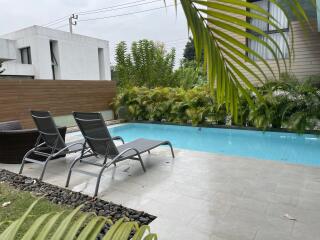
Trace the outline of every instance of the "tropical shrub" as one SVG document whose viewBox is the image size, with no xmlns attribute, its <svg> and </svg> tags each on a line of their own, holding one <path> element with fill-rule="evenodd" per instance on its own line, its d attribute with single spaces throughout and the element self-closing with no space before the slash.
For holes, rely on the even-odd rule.
<svg viewBox="0 0 320 240">
<path fill-rule="evenodd" d="M 207 84 L 207 76 L 204 68 L 203 65 L 198 65 L 195 60 L 191 61 L 182 60 L 181 62 L 181 66 L 174 72 L 175 76 L 175 81 L 171 86 L 181 87 L 185 89 L 189 89 L 194 87 L 196 86 L 200 86 L 206 84 Z"/>
<path fill-rule="evenodd" d="M 22 238 L 24 240 L 30 240 L 34 239 L 39 240 L 45 240 L 49 239 L 56 240 L 69 240 L 73 239 L 80 240 L 96 240 L 105 226 L 107 224 L 111 226 L 107 233 L 100 239 L 105 240 L 121 240 L 128 239 L 131 235 L 133 240 L 157 240 L 157 235 L 150 232 L 150 227 L 145 225 L 140 227 L 137 222 L 129 221 L 125 221 L 125 219 L 121 219 L 113 224 L 110 219 L 103 217 L 94 215 L 93 213 L 79 213 L 81 206 L 70 212 L 58 212 L 48 213 L 38 217 L 32 224 L 30 228 L 24 234 Z M 0 235 L 0 239 L 11 240 L 15 240 L 20 227 L 29 220 L 28 217 L 37 203 L 36 200 L 22 216 L 8 225 L 4 231 Z M 0 225 L 8 224 L 4 222 L 0 222 Z"/>
<path fill-rule="evenodd" d="M 237 122 L 233 120 L 227 110 L 225 104 L 220 105 L 216 102 L 207 85 L 198 86 L 191 89 L 177 88 L 160 88 L 148 89 L 144 87 L 136 87 L 122 90 L 114 100 L 113 104 L 116 114 L 122 105 L 127 108 L 129 119 L 133 120 L 154 121 L 160 121 L 178 123 L 192 123 L 193 125 L 206 124 L 220 124 L 218 125 L 231 124 L 241 126 L 250 126 L 263 129 L 272 128 L 287 128 L 297 132 L 302 132 L 306 130 L 315 130 L 319 128 L 320 110 L 320 91 L 308 81 L 300 82 L 293 77 L 283 76 L 279 81 L 269 82 L 259 88 L 260 95 L 262 96 L 263 100 L 254 96 L 248 96 L 253 100 L 251 104 L 247 101 L 247 96 L 243 95 L 239 95 L 238 116 Z"/>
<path fill-rule="evenodd" d="M 178 123 L 191 123 L 195 125 L 206 123 L 219 123 L 223 122 L 226 115 L 226 112 L 224 106 L 217 106 L 211 96 L 207 87 L 205 86 L 201 86 L 190 89 L 176 88 L 160 88 L 148 89 L 144 87 L 140 88 L 136 87 L 122 91 L 116 98 L 113 103 L 114 111 L 115 109 L 116 114 L 121 106 L 126 106 L 131 120 L 164 121 Z"/>
<path fill-rule="evenodd" d="M 317 82 L 308 80 L 306 81 L 300 82 L 293 76 L 283 74 L 279 81 L 266 83 L 261 89 L 265 100 L 264 102 L 256 101 L 255 107 L 250 114 L 250 118 L 254 123 L 255 126 L 265 128 L 269 127 L 278 128 L 282 127 L 291 129 L 298 132 L 302 132 L 305 130 L 317 129 L 319 124 L 320 114 L 320 92 L 318 88 L 313 85 Z"/>
</svg>

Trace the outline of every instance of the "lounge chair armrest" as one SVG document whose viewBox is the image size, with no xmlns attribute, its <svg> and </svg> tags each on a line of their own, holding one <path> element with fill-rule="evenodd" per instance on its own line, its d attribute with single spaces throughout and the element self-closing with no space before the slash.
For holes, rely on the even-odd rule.
<svg viewBox="0 0 320 240">
<path fill-rule="evenodd" d="M 107 167 L 111 165 L 115 162 L 117 162 L 117 159 L 118 161 L 120 157 L 127 152 L 132 150 L 136 152 L 137 153 L 135 154 L 140 156 L 140 152 L 135 148 L 128 148 L 126 149 L 121 152 L 114 158 L 113 159 L 113 160 L 105 165 Z"/>
<path fill-rule="evenodd" d="M 116 136 L 111 139 L 116 140 L 120 140 L 122 143 L 123 145 L 125 143 L 123 138 L 119 136 Z"/>
<path fill-rule="evenodd" d="M 65 152 L 69 148 L 77 145 L 82 146 L 82 150 L 86 149 L 85 148 L 85 141 L 84 143 L 78 142 L 77 143 L 73 143 L 68 145 L 65 147 L 61 149 L 57 152 L 53 154 L 54 157 L 60 155 L 60 154 Z"/>
</svg>

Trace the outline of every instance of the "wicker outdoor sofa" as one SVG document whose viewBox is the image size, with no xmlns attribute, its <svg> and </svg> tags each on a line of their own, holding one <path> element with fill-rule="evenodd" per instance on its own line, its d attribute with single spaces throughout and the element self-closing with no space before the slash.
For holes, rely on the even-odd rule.
<svg viewBox="0 0 320 240">
<path fill-rule="evenodd" d="M 25 154 L 32 148 L 33 148 L 39 135 L 38 131 L 35 129 L 23 129 L 19 121 L 12 121 L 8 122 L 0 122 L 0 163 L 15 164 L 20 164 Z M 62 137 L 65 138 L 66 131 L 66 127 L 58 127 L 59 131 Z M 44 160 L 39 156 L 33 156 L 39 160 Z M 58 157 L 64 157 L 63 156 Z"/>
</svg>

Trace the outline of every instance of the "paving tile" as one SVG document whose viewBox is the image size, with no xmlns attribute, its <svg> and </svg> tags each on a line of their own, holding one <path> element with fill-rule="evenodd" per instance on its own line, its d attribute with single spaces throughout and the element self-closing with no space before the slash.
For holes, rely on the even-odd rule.
<svg viewBox="0 0 320 240">
<path fill-rule="evenodd" d="M 310 210 L 297 207 L 290 206 L 282 204 L 271 204 L 268 209 L 267 212 L 268 216 L 284 218 L 285 215 L 288 214 L 294 218 L 297 219 L 298 222 L 306 224 L 312 224 L 315 222 L 319 222 L 320 216 L 320 209 L 314 210 Z"/>
<path fill-rule="evenodd" d="M 290 185 L 281 185 L 279 184 L 276 189 L 275 192 L 276 193 L 286 195 L 292 197 L 299 197 L 302 190 L 302 187 L 300 186 L 295 186 L 294 184 Z"/>
<path fill-rule="evenodd" d="M 269 205 L 269 203 L 264 201 L 259 201 L 248 197 L 238 197 L 240 198 L 235 198 L 231 205 L 237 208 L 255 212 L 256 213 L 264 214 L 266 212 L 267 208 Z"/>
<path fill-rule="evenodd" d="M 292 234 L 293 238 L 307 240 L 315 240 L 320 239 L 320 226 L 319 221 L 318 221 L 311 223 L 305 224 L 298 221 L 298 222 L 295 223 L 294 228 Z"/>
<path fill-rule="evenodd" d="M 211 237 L 211 239 L 235 240 L 253 240 L 257 234 L 257 230 L 252 228 L 249 228 L 245 225 L 240 223 L 236 224 L 231 224 L 227 222 L 222 222 L 220 223 L 215 225 Z"/>
<path fill-rule="evenodd" d="M 205 234 L 209 234 L 209 235 L 216 230 L 216 225 L 218 225 L 221 220 L 227 213 L 227 211 L 225 212 L 220 212 L 212 213 L 212 211 L 209 215 L 205 210 L 201 212 L 191 220 L 190 225 L 192 225 L 192 227 L 198 229 L 196 230 Z"/>
<path fill-rule="evenodd" d="M 318 191 L 311 190 L 305 189 L 304 189 L 300 191 L 300 196 L 304 198 L 313 199 L 320 199 L 320 192 Z"/>
<path fill-rule="evenodd" d="M 285 234 L 281 232 L 274 231 L 260 230 L 262 231 L 258 231 L 256 237 L 255 236 L 254 240 L 301 240 L 299 239 L 294 237 L 290 234 Z"/>
<path fill-rule="evenodd" d="M 297 208 L 305 210 L 311 210 L 318 211 L 319 213 L 320 209 L 320 199 L 311 199 L 302 197 L 301 196 L 297 205 Z"/>
<path fill-rule="evenodd" d="M 234 225 L 238 225 L 240 224 L 246 228 L 244 229 L 251 229 L 252 231 L 256 230 L 257 231 L 261 229 L 267 229 L 271 231 L 278 230 L 287 233 L 292 232 L 293 222 L 289 221 L 286 221 L 286 219 L 279 217 L 271 217 L 266 215 L 266 213 L 262 213 L 256 210 L 249 210 L 237 207 L 233 207 L 222 221 Z"/>
<path fill-rule="evenodd" d="M 317 179 L 313 181 L 306 181 L 305 185 L 305 189 L 308 190 L 314 191 L 316 192 L 320 192 L 320 176 L 319 179 Z"/>
<path fill-rule="evenodd" d="M 195 240 L 212 240 L 211 234 L 201 233 L 203 232 L 198 231 L 198 229 L 194 229 L 193 226 L 189 226 L 191 227 L 179 227 L 174 229 L 174 232 L 171 239 L 180 240 L 194 239 Z"/>
</svg>

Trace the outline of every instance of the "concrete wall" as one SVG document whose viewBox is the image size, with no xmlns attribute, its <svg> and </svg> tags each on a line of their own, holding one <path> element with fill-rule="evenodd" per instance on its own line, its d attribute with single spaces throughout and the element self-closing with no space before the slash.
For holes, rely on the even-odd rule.
<svg viewBox="0 0 320 240">
<path fill-rule="evenodd" d="M 70 80 L 74 79 L 83 80 L 111 80 L 109 53 L 109 45 L 107 41 L 61 31 L 37 26 L 29 27 L 3 36 L 5 38 L 11 39 L 16 41 L 16 59 L 7 65 L 21 64 L 20 53 L 19 49 L 21 48 L 30 46 L 31 50 L 32 65 L 34 66 L 34 77 L 37 79 L 53 79 L 51 64 L 50 41 L 51 40 L 57 41 L 57 57 L 58 63 L 59 79 Z M 103 48 L 105 61 L 102 65 L 104 66 L 104 79 L 100 79 L 98 48 Z M 14 67 L 11 66 L 12 71 L 8 72 L 13 75 Z"/>
<path fill-rule="evenodd" d="M 34 65 L 30 64 L 23 64 L 12 61 L 8 61 L 8 62 L 3 63 L 3 68 L 4 66 L 5 72 L 1 75 L 10 76 L 34 76 L 35 74 Z"/>
<path fill-rule="evenodd" d="M 15 53 L 15 42 L 11 40 L 5 39 L 0 39 L 0 63 L 2 63 L 4 61 L 11 60 L 15 59 L 16 54 Z"/>
</svg>

